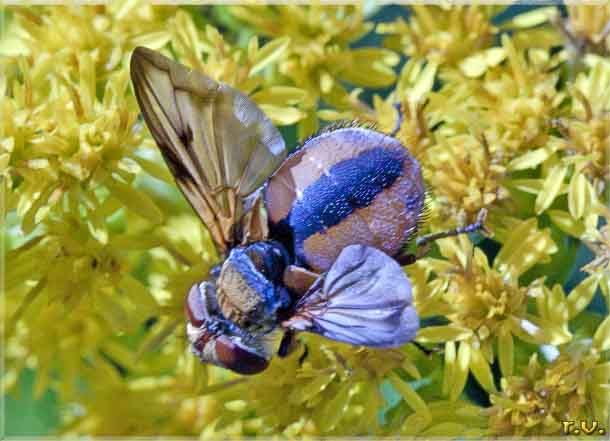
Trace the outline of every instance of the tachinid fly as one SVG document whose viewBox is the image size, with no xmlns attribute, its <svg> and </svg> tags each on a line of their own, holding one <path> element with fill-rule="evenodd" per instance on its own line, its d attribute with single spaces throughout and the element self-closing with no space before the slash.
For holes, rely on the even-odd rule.
<svg viewBox="0 0 610 441">
<path fill-rule="evenodd" d="M 279 330 L 285 333 L 278 353 L 285 356 L 294 345 L 292 339 L 296 331 L 312 332 L 337 341 L 373 347 L 395 347 L 412 341 L 420 325 L 412 303 L 411 284 L 398 262 L 405 263 L 410 257 L 401 254 L 407 241 L 414 237 L 424 209 L 425 191 L 419 164 L 399 141 L 390 136 L 353 124 L 324 131 L 306 142 L 290 157 L 281 135 L 266 116 L 245 94 L 177 63 L 150 49 L 136 48 L 131 58 L 131 77 L 141 112 L 180 189 L 206 226 L 224 259 L 203 282 L 195 284 L 186 297 L 187 331 L 193 352 L 202 360 L 246 375 L 264 371 L 272 357 L 271 336 Z"/>
</svg>

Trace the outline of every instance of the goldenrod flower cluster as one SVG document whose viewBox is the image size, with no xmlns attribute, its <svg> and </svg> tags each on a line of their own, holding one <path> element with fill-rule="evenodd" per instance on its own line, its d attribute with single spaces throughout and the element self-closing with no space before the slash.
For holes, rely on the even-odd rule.
<svg viewBox="0 0 610 441">
<path fill-rule="evenodd" d="M 131 0 L 102 5 L 14 7 L 3 9 L 5 30 L 0 39 L 1 92 L 0 157 L 5 252 L 3 325 L 4 387 L 12 394 L 24 369 L 36 371 L 35 395 L 52 390 L 62 403 L 61 433 L 75 435 L 242 437 L 251 436 L 427 436 L 561 435 L 564 421 L 597 420 L 608 429 L 610 398 L 610 211 L 606 205 L 610 189 L 610 5 L 569 6 L 564 17 L 556 6 L 540 7 L 502 21 L 505 6 L 406 6 L 410 18 L 374 23 L 375 8 L 359 5 L 154 6 Z M 264 373 L 247 378 L 198 362 L 187 348 L 183 299 L 190 285 L 205 278 L 219 257 L 206 230 L 181 196 L 142 120 L 129 81 L 128 60 L 135 46 L 147 46 L 247 93 L 288 136 L 302 140 L 332 120 L 359 119 L 397 137 L 421 163 L 428 190 L 429 214 L 420 234 L 472 223 L 481 209 L 489 210 L 485 232 L 438 240 L 427 255 L 405 269 L 413 284 L 415 304 L 423 324 L 415 340 L 430 350 L 429 355 L 412 345 L 384 350 L 348 346 L 311 335 L 299 335 L 299 348 L 286 359 L 275 359 Z M 368 48 L 355 43 L 370 34 L 383 43 Z"/>
</svg>

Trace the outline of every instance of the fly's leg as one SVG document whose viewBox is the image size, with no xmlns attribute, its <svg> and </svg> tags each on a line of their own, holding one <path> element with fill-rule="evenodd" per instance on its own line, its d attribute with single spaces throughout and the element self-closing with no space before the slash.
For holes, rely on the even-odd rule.
<svg viewBox="0 0 610 441">
<path fill-rule="evenodd" d="M 458 227 L 450 230 L 433 233 L 416 238 L 416 247 L 415 254 L 410 253 L 406 254 L 400 254 L 394 258 L 402 266 L 410 265 L 428 253 L 431 247 L 431 243 L 439 239 L 456 236 L 481 230 L 486 235 L 490 234 L 486 229 L 484 224 L 487 214 L 487 209 L 483 208 L 478 213 L 476 221 L 473 223 L 462 227 Z"/>
<path fill-rule="evenodd" d="M 425 347 L 419 343 L 415 341 L 410 342 L 415 346 L 427 356 L 430 356 L 435 353 L 442 353 L 443 349 L 440 347 L 434 347 L 430 349 Z"/>
<path fill-rule="evenodd" d="M 307 344 L 300 342 L 296 339 L 296 333 L 292 330 L 287 330 L 284 334 L 281 341 L 277 354 L 279 357 L 284 358 L 290 355 L 301 345 L 303 346 L 303 353 L 299 358 L 298 362 L 300 366 L 307 357 L 309 352 Z"/>
<path fill-rule="evenodd" d="M 430 234 L 419 237 L 416 241 L 417 248 L 419 248 L 439 239 L 450 237 L 473 232 L 480 230 L 487 234 L 489 234 L 484 225 L 487 214 L 487 209 L 483 208 L 479 212 L 477 216 L 477 220 L 473 223 L 463 227 L 459 227 L 449 230 Z"/>
<path fill-rule="evenodd" d="M 282 358 L 286 357 L 294 352 L 294 351 L 298 345 L 295 336 L 295 332 L 291 330 L 287 330 L 284 334 L 280 343 L 278 350 L 277 355 Z"/>
<path fill-rule="evenodd" d="M 283 276 L 283 284 L 296 296 L 295 301 L 304 295 L 319 277 L 319 274 L 294 265 L 289 265 L 285 270 Z"/>
</svg>

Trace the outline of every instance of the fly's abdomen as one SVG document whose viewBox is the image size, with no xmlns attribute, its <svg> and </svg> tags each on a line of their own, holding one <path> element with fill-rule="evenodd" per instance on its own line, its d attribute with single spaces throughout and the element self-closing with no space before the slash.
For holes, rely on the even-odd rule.
<svg viewBox="0 0 610 441">
<path fill-rule="evenodd" d="M 311 139 L 298 151 L 287 159 L 269 181 L 265 191 L 265 201 L 273 233 L 293 250 L 297 262 L 308 266 L 317 271 L 327 271 L 345 246 L 360 244 L 376 247 L 391 256 L 396 254 L 416 229 L 418 220 L 423 210 L 425 193 L 419 164 L 397 140 L 369 129 L 352 127 L 328 132 Z"/>
</svg>

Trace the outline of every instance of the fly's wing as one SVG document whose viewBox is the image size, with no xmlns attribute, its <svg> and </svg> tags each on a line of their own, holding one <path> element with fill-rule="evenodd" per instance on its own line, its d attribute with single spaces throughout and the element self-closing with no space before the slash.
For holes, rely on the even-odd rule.
<svg viewBox="0 0 610 441">
<path fill-rule="evenodd" d="M 361 245 L 350 245 L 343 250 L 328 272 L 320 277 L 296 305 L 293 316 L 281 324 L 286 329 L 311 332 L 322 335 L 330 339 L 357 345 L 376 347 L 394 347 L 412 341 L 419 327 L 419 319 L 413 306 L 410 281 L 396 261 L 378 249 Z"/>
<path fill-rule="evenodd" d="M 140 47 L 134 50 L 131 60 L 131 78 L 139 105 L 147 125 L 183 193 L 208 228 L 217 245 L 224 252 L 247 236 L 252 240 L 263 239 L 257 236 L 267 231 L 260 223 L 264 220 L 258 215 L 250 216 L 246 226 L 242 227 L 242 219 L 246 211 L 244 204 L 259 210 L 260 204 L 248 199 L 276 169 L 286 156 L 286 147 L 280 133 L 253 101 L 239 91 L 179 64 L 152 50 Z M 254 232 L 242 231 L 250 227 Z"/>
</svg>

